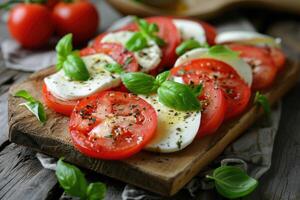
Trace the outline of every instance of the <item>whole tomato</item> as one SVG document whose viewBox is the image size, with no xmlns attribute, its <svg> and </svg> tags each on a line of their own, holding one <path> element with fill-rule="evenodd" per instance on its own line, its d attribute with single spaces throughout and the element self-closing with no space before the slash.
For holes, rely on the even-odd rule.
<svg viewBox="0 0 300 200">
<path fill-rule="evenodd" d="M 93 4 L 87 1 L 81 0 L 83 1 L 74 1 L 69 3 L 65 2 L 61 2 L 56 5 L 53 10 L 53 20 L 55 25 L 56 33 L 60 36 L 70 33 L 74 34 L 73 35 L 73 40 L 75 44 L 83 44 L 93 37 L 97 31 L 99 20 L 99 16 L 97 10 Z"/>
<path fill-rule="evenodd" d="M 45 6 L 38 4 L 19 4 L 10 11 L 8 21 L 8 28 L 10 33 L 12 37 L 20 43 L 23 47 L 32 49 L 41 47 L 47 43 L 54 31 L 54 28 L 52 20 L 51 13 Z"/>
</svg>

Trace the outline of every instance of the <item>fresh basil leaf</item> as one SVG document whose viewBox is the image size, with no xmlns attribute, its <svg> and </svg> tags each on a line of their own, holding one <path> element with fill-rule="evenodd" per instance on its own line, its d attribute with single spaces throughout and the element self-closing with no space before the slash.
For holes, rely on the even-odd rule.
<svg viewBox="0 0 300 200">
<path fill-rule="evenodd" d="M 209 48 L 208 53 L 210 56 L 219 57 L 223 57 L 234 58 L 232 59 L 238 58 L 238 53 L 234 51 L 233 51 L 227 47 L 220 45 L 216 45 Z"/>
<path fill-rule="evenodd" d="M 158 93 L 159 101 L 166 106 L 177 110 L 186 111 L 198 110 L 198 112 L 201 108 L 201 105 L 199 101 L 195 95 L 190 87 L 186 85 L 172 81 L 168 81 L 163 82 L 157 91 Z"/>
<path fill-rule="evenodd" d="M 134 51 L 132 52 L 138 51 L 147 47 L 148 46 L 147 39 L 139 32 L 137 32 L 126 42 L 125 47 L 127 49 L 130 51 Z"/>
<path fill-rule="evenodd" d="M 156 81 L 159 86 L 160 85 L 167 80 L 170 74 L 170 71 L 167 71 L 163 72 L 158 75 L 157 74 Z"/>
<path fill-rule="evenodd" d="M 132 62 L 133 58 L 134 57 L 129 56 L 131 57 L 127 57 L 124 64 L 126 66 L 130 64 Z"/>
<path fill-rule="evenodd" d="M 193 92 L 196 97 L 199 97 L 203 90 L 203 85 L 201 84 L 197 85 L 190 85 L 190 89 L 191 88 Z"/>
<path fill-rule="evenodd" d="M 216 169 L 215 169 L 212 176 L 207 176 L 207 178 L 212 179 L 215 181 L 215 186 L 218 192 L 219 193 L 223 196 L 230 199 L 240 198 L 249 194 L 256 188 L 258 184 L 257 180 L 254 179 L 250 177 L 241 169 L 237 167 L 229 166 L 222 166 Z"/>
<path fill-rule="evenodd" d="M 16 92 L 14 96 L 16 97 L 20 97 L 30 102 L 32 102 L 37 101 L 29 94 L 30 93 L 25 90 L 18 90 L 20 91 Z"/>
<path fill-rule="evenodd" d="M 64 61 L 63 65 L 63 69 L 65 73 L 65 75 L 69 77 L 72 80 L 81 81 L 85 81 L 89 79 L 90 77 L 90 76 L 85 64 L 82 59 L 78 55 L 74 54 L 69 54 L 71 55 L 68 55 L 66 60 Z"/>
<path fill-rule="evenodd" d="M 156 92 L 158 85 L 154 77 L 141 72 L 131 72 L 133 73 L 128 73 L 122 74 L 121 78 L 123 83 L 127 89 L 136 94 L 150 94 Z"/>
<path fill-rule="evenodd" d="M 150 25 L 149 23 L 148 31 L 152 33 L 157 33 L 159 30 L 159 28 L 157 24 L 153 23 L 151 23 Z"/>
<path fill-rule="evenodd" d="M 20 97 L 26 100 L 28 102 L 22 103 L 19 105 L 24 105 L 27 109 L 35 115 L 40 122 L 44 123 L 47 119 L 45 111 L 43 106 L 39 101 L 35 99 L 25 90 L 21 90 L 14 94 L 15 97 Z"/>
<path fill-rule="evenodd" d="M 258 91 L 257 91 L 255 95 L 254 102 L 256 104 L 262 106 L 262 107 L 264 111 L 267 116 L 270 116 L 271 112 L 270 104 L 266 96 L 262 94 Z"/>
<path fill-rule="evenodd" d="M 115 73 L 120 74 L 124 72 L 124 69 L 121 67 L 123 66 L 117 63 L 111 64 L 113 63 L 108 63 L 110 64 L 105 65 L 105 69 L 112 73 Z"/>
<path fill-rule="evenodd" d="M 87 191 L 87 199 L 90 200 L 100 200 L 104 199 L 106 191 L 106 187 L 105 184 L 98 182 L 94 183 L 90 183 L 88 186 Z"/>
<path fill-rule="evenodd" d="M 60 185 L 64 190 L 66 193 L 72 196 L 81 197 L 79 198 L 84 199 L 88 196 L 86 194 L 88 186 L 88 185 L 83 173 L 77 167 L 64 162 L 63 163 L 63 159 L 59 159 L 57 163 L 56 172 L 56 176 Z"/>
<path fill-rule="evenodd" d="M 73 37 L 71 33 L 64 36 L 64 37 L 60 39 L 56 46 L 56 52 L 60 55 L 64 57 L 65 57 L 71 53 L 73 48 L 72 43 L 72 37 Z"/>
<path fill-rule="evenodd" d="M 202 47 L 202 45 L 197 41 L 193 39 L 189 39 L 191 40 L 187 40 L 181 43 L 176 49 L 176 54 L 180 56 L 181 55 L 182 55 L 186 52 L 193 49 Z"/>
<path fill-rule="evenodd" d="M 151 37 L 153 41 L 154 40 L 157 45 L 161 47 L 166 45 L 166 42 L 161 38 L 157 36 L 153 36 Z"/>
<path fill-rule="evenodd" d="M 62 56 L 58 54 L 57 55 L 57 59 L 56 68 L 58 71 L 62 69 L 63 68 L 63 64 L 66 58 L 67 57 Z"/>
</svg>

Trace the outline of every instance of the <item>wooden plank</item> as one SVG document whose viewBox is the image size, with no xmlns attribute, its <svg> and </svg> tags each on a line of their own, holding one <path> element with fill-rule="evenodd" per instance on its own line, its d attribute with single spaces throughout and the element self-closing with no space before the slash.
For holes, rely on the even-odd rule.
<svg viewBox="0 0 300 200">
<path fill-rule="evenodd" d="M 43 168 L 38 161 L 35 156 L 35 152 L 27 148 L 14 144 L 10 144 L 0 152 L 0 199 L 12 200 L 19 199 L 26 199 L 37 200 L 44 199 L 51 190 L 57 183 L 56 178 L 54 172 Z"/>
<path fill-rule="evenodd" d="M 217 134 L 203 138 L 202 140 L 195 140 L 189 147 L 182 151 L 171 154 L 157 154 L 146 152 L 142 152 L 128 159 L 121 161 L 106 161 L 89 158 L 83 155 L 74 149 L 68 131 L 68 118 L 55 113 L 46 108 L 48 119 L 44 126 L 36 120 L 36 119 L 28 110 L 23 107 L 18 106 L 23 100 L 12 96 L 18 89 L 26 89 L 36 98 L 41 100 L 41 89 L 43 78 L 48 75 L 54 72 L 55 68 L 49 68 L 35 74 L 28 80 L 11 88 L 9 96 L 9 118 L 10 140 L 16 143 L 28 146 L 35 149 L 56 157 L 64 156 L 69 161 L 78 165 L 104 174 L 164 195 L 170 195 L 174 194 L 179 190 L 195 175 L 205 166 L 218 156 L 224 149 L 227 145 L 235 139 L 255 121 L 259 117 L 261 112 L 255 107 L 252 107 L 240 118 L 224 125 Z M 266 94 L 272 103 L 281 98 L 297 80 L 300 70 L 297 63 L 288 63 L 287 68 L 283 73 L 279 75 L 273 87 Z"/>
</svg>

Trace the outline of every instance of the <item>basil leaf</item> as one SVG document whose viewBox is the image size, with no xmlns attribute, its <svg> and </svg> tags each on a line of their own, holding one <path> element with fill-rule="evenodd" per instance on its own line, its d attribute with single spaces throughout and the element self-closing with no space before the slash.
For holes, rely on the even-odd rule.
<svg viewBox="0 0 300 200">
<path fill-rule="evenodd" d="M 158 93 L 159 101 L 166 106 L 177 110 L 186 111 L 199 110 L 201 109 L 201 105 L 199 101 L 189 86 L 179 83 L 171 81 L 166 81 L 161 84 L 157 91 Z"/>
<path fill-rule="evenodd" d="M 156 92 L 158 85 L 154 77 L 141 72 L 133 72 L 131 73 L 127 73 L 122 75 L 121 78 L 123 83 L 127 89 L 136 94 L 150 94 Z"/>
<path fill-rule="evenodd" d="M 154 40 L 157 45 L 161 47 L 167 44 L 166 43 L 162 38 L 161 38 L 157 36 L 152 36 L 152 38 L 151 36 L 152 40 Z"/>
<path fill-rule="evenodd" d="M 137 32 L 126 42 L 125 47 L 127 49 L 130 51 L 134 51 L 132 52 L 138 51 L 147 47 L 148 46 L 147 39 L 139 32 Z"/>
<path fill-rule="evenodd" d="M 158 75 L 157 74 L 156 81 L 159 86 L 160 85 L 167 80 L 170 74 L 170 71 L 167 71 L 163 72 Z"/>
<path fill-rule="evenodd" d="M 62 67 L 63 63 L 67 56 L 71 53 L 73 48 L 72 43 L 72 34 L 68 34 L 59 40 L 59 41 L 56 46 L 57 58 L 57 66 L 56 64 L 57 70 L 60 70 Z"/>
<path fill-rule="evenodd" d="M 181 43 L 176 49 L 176 54 L 180 56 L 181 55 L 188 51 L 193 49 L 202 47 L 202 45 L 197 41 L 193 39 L 189 39 L 191 40 L 187 40 Z"/>
<path fill-rule="evenodd" d="M 91 183 L 88 185 L 87 192 L 87 199 L 90 200 L 100 200 L 104 199 L 106 191 L 106 187 L 103 183 L 97 182 L 95 183 Z"/>
<path fill-rule="evenodd" d="M 232 59 L 238 58 L 238 53 L 234 51 L 233 51 L 227 47 L 220 45 L 216 45 L 209 48 L 208 53 L 210 56 L 219 57 L 223 57 L 234 58 Z"/>
<path fill-rule="evenodd" d="M 254 102 L 256 104 L 262 106 L 262 107 L 264 111 L 267 116 L 270 116 L 271 112 L 270 104 L 266 96 L 257 91 L 255 95 Z"/>
<path fill-rule="evenodd" d="M 219 193 L 223 196 L 227 198 L 232 199 L 242 197 L 247 195 L 251 193 L 256 188 L 258 184 L 257 180 L 254 179 L 250 177 L 241 169 L 237 167 L 229 166 L 222 166 L 214 170 L 213 175 L 214 176 L 207 176 L 207 178 L 212 179 L 215 181 L 215 185 L 218 192 Z"/>
<path fill-rule="evenodd" d="M 112 64 L 110 63 L 106 65 L 105 64 L 105 69 L 112 73 L 115 73 L 120 74 L 124 72 L 124 70 L 120 64 L 116 63 Z"/>
<path fill-rule="evenodd" d="M 44 123 L 47 119 L 45 111 L 43 105 L 39 101 L 35 99 L 25 90 L 21 90 L 14 94 L 15 97 L 20 97 L 26 100 L 28 102 L 22 103 L 19 105 L 24 105 L 27 109 L 35 115 L 40 122 Z"/>
<path fill-rule="evenodd" d="M 72 80 L 80 81 L 84 81 L 88 80 L 90 76 L 85 64 L 81 58 L 77 55 L 75 54 L 72 54 L 68 55 L 66 60 L 64 61 L 63 65 L 63 69 L 65 73 L 65 75 L 69 77 Z"/>
<path fill-rule="evenodd" d="M 133 58 L 134 57 L 129 56 L 131 57 L 127 57 L 124 64 L 126 66 L 130 64 L 132 62 Z"/>
<path fill-rule="evenodd" d="M 25 90 L 18 90 L 20 91 L 16 92 L 14 96 L 16 97 L 20 97 L 28 101 L 32 102 L 37 101 L 29 94 L 30 93 Z"/>
<path fill-rule="evenodd" d="M 61 187 L 64 189 L 66 193 L 72 196 L 80 197 L 81 199 L 85 199 L 86 197 L 86 193 L 88 186 L 88 185 L 83 173 L 76 167 L 67 163 L 66 163 L 62 161 L 64 160 L 60 159 L 57 163 L 56 172 L 56 176 Z"/>
<path fill-rule="evenodd" d="M 28 101 L 30 102 L 23 103 L 19 105 L 24 105 L 27 109 L 35 115 L 39 121 L 43 123 L 47 120 L 45 111 L 43 105 L 38 101 Z"/>
<path fill-rule="evenodd" d="M 192 91 L 196 97 L 200 96 L 201 92 L 202 94 L 203 89 L 203 85 L 201 84 L 197 85 L 190 85 L 190 87 L 192 90 Z"/>
</svg>

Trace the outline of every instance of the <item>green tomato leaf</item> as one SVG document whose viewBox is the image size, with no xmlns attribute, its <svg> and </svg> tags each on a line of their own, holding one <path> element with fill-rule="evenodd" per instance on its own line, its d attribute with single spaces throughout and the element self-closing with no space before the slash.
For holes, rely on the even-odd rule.
<svg viewBox="0 0 300 200">
<path fill-rule="evenodd" d="M 70 164 L 63 162 L 63 159 L 59 159 L 57 163 L 56 172 L 56 176 L 60 185 L 64 190 L 66 193 L 72 196 L 81 197 L 79 198 L 84 199 L 86 198 L 86 194 L 88 187 L 88 185 L 83 173 L 81 172 L 79 168 Z"/>
<path fill-rule="evenodd" d="M 177 110 L 184 111 L 192 111 L 197 110 L 198 112 L 201 108 L 201 105 L 199 101 L 190 87 L 186 85 L 172 81 L 166 81 L 161 84 L 157 91 L 158 93 L 159 101 L 166 106 Z"/>
<path fill-rule="evenodd" d="M 227 47 L 220 45 L 216 45 L 209 48 L 208 53 L 208 55 L 215 57 L 225 57 L 234 59 L 238 58 L 238 53 L 234 51 L 233 51 Z"/>
<path fill-rule="evenodd" d="M 106 187 L 105 184 L 104 184 L 100 182 L 95 182 L 97 183 L 91 183 L 88 185 L 87 192 L 87 199 L 90 200 L 103 200 L 105 196 L 106 191 Z"/>
<path fill-rule="evenodd" d="M 170 75 L 170 71 L 167 71 L 163 72 L 158 75 L 157 74 L 156 81 L 159 86 L 160 85 L 167 80 Z"/>
<path fill-rule="evenodd" d="M 271 112 L 270 104 L 266 96 L 262 94 L 258 91 L 257 91 L 255 95 L 254 102 L 256 104 L 260 106 L 262 106 L 263 109 L 265 114 L 268 116 L 270 116 Z"/>
<path fill-rule="evenodd" d="M 136 51 L 138 51 L 147 47 L 148 46 L 147 39 L 139 32 L 137 32 L 126 42 L 125 47 L 127 50 L 135 52 Z"/>
<path fill-rule="evenodd" d="M 120 74 L 124 72 L 124 70 L 120 64 L 116 63 L 112 64 L 110 63 L 106 65 L 105 68 L 106 70 L 112 73 Z"/>
<path fill-rule="evenodd" d="M 187 40 L 181 43 L 176 49 L 176 54 L 180 56 L 181 55 L 182 55 L 186 52 L 193 49 L 203 47 L 203 45 L 202 45 L 197 41 L 193 39 L 189 39 L 191 40 Z"/>
<path fill-rule="evenodd" d="M 90 77 L 90 76 L 85 64 L 82 59 L 78 55 L 74 54 L 69 54 L 71 55 L 68 55 L 66 60 L 64 61 L 63 65 L 63 69 L 65 73 L 65 75 L 69 77 L 72 80 L 81 81 L 85 81 L 89 79 Z"/>
<path fill-rule="evenodd" d="M 250 177 L 241 169 L 237 167 L 229 166 L 222 166 L 214 170 L 213 175 L 214 176 L 207 176 L 207 178 L 212 179 L 215 181 L 215 186 L 218 192 L 219 193 L 223 196 L 230 199 L 240 198 L 249 194 L 256 188 L 258 184 L 257 180 L 254 179 Z"/>
<path fill-rule="evenodd" d="M 127 89 L 136 94 L 150 94 L 156 92 L 158 86 L 154 77 L 141 72 L 134 72 L 130 73 L 122 74 L 121 78 L 123 83 Z"/>
<path fill-rule="evenodd" d="M 27 109 L 35 115 L 39 121 L 43 123 L 47 120 L 45 111 L 43 105 L 38 101 L 30 101 L 26 102 L 19 105 L 24 105 Z"/>
<path fill-rule="evenodd" d="M 30 102 L 32 102 L 37 101 L 29 94 L 30 93 L 25 90 L 18 90 L 20 91 L 16 92 L 14 96 L 16 97 L 20 97 Z"/>
</svg>

